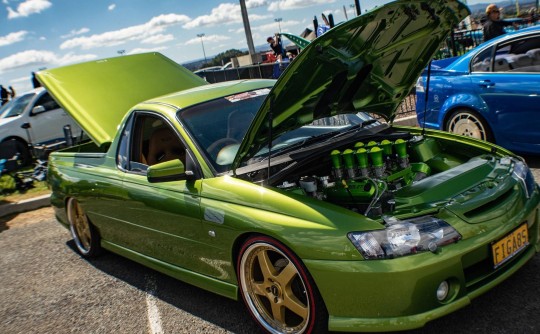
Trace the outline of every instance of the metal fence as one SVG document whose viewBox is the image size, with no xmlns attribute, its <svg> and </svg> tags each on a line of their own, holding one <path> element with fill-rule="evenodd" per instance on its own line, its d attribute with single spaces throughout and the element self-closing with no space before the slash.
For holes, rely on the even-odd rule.
<svg viewBox="0 0 540 334">
<path fill-rule="evenodd" d="M 248 66 L 244 66 L 236 68 L 231 68 L 223 70 L 211 71 L 203 71 L 196 74 L 203 78 L 208 82 L 211 83 L 216 83 L 226 81 L 245 79 L 255 79 L 266 78 L 270 79 L 273 78 L 274 67 L 274 63 L 264 63 Z"/>
</svg>

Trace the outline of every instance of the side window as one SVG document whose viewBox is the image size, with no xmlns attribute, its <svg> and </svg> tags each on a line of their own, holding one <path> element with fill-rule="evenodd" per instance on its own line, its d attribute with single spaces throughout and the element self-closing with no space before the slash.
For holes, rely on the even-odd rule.
<svg viewBox="0 0 540 334">
<path fill-rule="evenodd" d="M 493 50 L 493 46 L 481 52 L 473 58 L 473 59 L 471 63 L 471 71 L 474 72 L 491 72 L 492 70 L 491 63 Z"/>
<path fill-rule="evenodd" d="M 149 114 L 141 113 L 136 116 L 131 126 L 126 127 L 120 139 L 120 143 L 117 160 L 119 167 L 132 172 L 144 172 L 150 166 L 159 163 L 176 159 L 180 159 L 185 165 L 186 150 L 176 131 L 163 119 L 157 116 Z"/>
<path fill-rule="evenodd" d="M 119 145 L 117 153 L 117 164 L 120 169 L 125 170 L 129 170 L 129 155 L 128 157 L 131 134 L 133 122 L 133 117 L 129 117 L 131 118 L 127 120 L 126 125 L 122 133 L 119 141 Z"/>
<path fill-rule="evenodd" d="M 540 72 L 540 36 L 534 36 L 532 37 L 523 38 L 498 46 L 494 63 L 494 72 L 531 72 L 536 73 Z"/>
<path fill-rule="evenodd" d="M 34 106 L 42 106 L 44 107 L 46 111 L 48 111 L 60 108 L 60 107 L 56 101 L 49 95 L 50 94 L 46 92 L 40 97 L 39 97 Z"/>
</svg>

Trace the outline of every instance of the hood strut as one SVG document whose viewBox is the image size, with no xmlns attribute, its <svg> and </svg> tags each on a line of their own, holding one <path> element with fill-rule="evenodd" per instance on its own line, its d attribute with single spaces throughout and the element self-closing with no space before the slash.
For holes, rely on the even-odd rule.
<svg viewBox="0 0 540 334">
<path fill-rule="evenodd" d="M 271 167 L 272 145 L 272 137 L 273 121 L 274 99 L 274 95 L 270 95 L 270 103 L 268 115 L 269 129 L 269 136 L 270 140 L 268 142 L 268 163 L 267 180 L 266 184 L 269 185 L 269 181 L 271 176 Z"/>
<path fill-rule="evenodd" d="M 425 91 L 425 100 L 423 117 L 422 126 L 422 136 L 426 135 L 425 134 L 425 131 L 426 117 L 428 101 L 429 93 L 429 89 L 431 72 L 431 68 L 432 60 L 430 60 L 428 64 L 427 77 Z"/>
</svg>

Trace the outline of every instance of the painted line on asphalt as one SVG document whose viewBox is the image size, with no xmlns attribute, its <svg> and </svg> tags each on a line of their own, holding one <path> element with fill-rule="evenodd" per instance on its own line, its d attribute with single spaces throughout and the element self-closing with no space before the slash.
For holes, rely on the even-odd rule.
<svg viewBox="0 0 540 334">
<path fill-rule="evenodd" d="M 147 312 L 148 320 L 150 327 L 150 334 L 164 334 L 162 327 L 161 318 L 157 304 L 157 300 L 156 296 L 157 286 L 155 278 L 153 275 L 146 275 L 145 279 L 146 281 L 146 290 L 147 294 L 146 296 Z"/>
</svg>

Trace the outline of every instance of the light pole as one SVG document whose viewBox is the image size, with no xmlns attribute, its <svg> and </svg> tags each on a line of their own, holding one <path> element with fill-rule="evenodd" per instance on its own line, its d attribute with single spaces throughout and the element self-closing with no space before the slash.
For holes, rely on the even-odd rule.
<svg viewBox="0 0 540 334">
<path fill-rule="evenodd" d="M 356 9 L 357 16 L 360 16 L 362 14 L 361 9 L 360 0 L 355 0 L 355 2 L 354 6 Z M 352 8 L 352 5 L 351 6 Z"/>
<path fill-rule="evenodd" d="M 279 31 L 280 35 L 281 33 L 281 28 L 280 23 L 282 20 L 282 18 L 275 18 L 274 21 L 278 23 Z"/>
<path fill-rule="evenodd" d="M 199 34 L 197 34 L 197 38 L 198 36 L 201 40 L 201 43 L 204 57 L 205 61 L 205 64 L 207 64 L 207 60 L 204 47 L 203 38 L 206 35 L 203 33 Z"/>
</svg>

